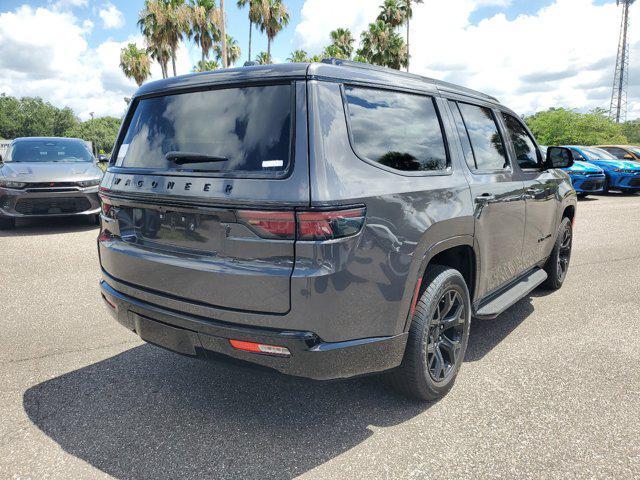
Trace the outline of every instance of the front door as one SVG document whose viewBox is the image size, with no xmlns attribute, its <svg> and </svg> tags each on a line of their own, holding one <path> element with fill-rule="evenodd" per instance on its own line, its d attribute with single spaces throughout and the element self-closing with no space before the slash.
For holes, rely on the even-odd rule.
<svg viewBox="0 0 640 480">
<path fill-rule="evenodd" d="M 519 170 L 524 184 L 524 196 L 526 204 L 526 223 L 523 247 L 523 260 L 525 269 L 532 267 L 549 255 L 553 247 L 555 236 L 559 182 L 557 175 L 552 171 L 544 171 L 542 156 L 531 134 L 521 120 L 511 114 L 503 112 L 502 118 L 509 142 L 509 151 L 515 169 Z"/>
</svg>

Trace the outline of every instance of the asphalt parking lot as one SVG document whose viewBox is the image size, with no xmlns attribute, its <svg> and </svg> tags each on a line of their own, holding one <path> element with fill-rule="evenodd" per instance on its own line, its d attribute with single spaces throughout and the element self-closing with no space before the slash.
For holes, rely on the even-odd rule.
<svg viewBox="0 0 640 480">
<path fill-rule="evenodd" d="M 610 195 L 581 200 L 575 227 L 574 249 L 567 283 L 558 293 L 535 292 L 494 321 L 477 321 L 471 326 L 470 345 L 457 384 L 448 396 L 436 404 L 422 404 L 400 397 L 375 378 L 320 383 L 191 360 L 145 344 L 110 318 L 99 297 L 96 243 L 97 229 L 80 221 L 22 222 L 15 231 L 0 232 L 0 478 L 292 478 L 536 478 L 640 478 L 640 196 Z"/>
</svg>

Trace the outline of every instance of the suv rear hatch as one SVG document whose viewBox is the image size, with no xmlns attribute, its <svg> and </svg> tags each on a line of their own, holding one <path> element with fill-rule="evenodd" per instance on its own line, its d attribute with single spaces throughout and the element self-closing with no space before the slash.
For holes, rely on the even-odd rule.
<svg viewBox="0 0 640 480">
<path fill-rule="evenodd" d="M 218 308 L 267 313 L 284 314 L 290 310 L 290 282 L 295 260 L 295 207 L 309 206 L 305 81 L 281 83 L 214 87 L 197 90 L 154 93 L 134 100 L 121 131 L 114 159 L 100 187 L 103 203 L 102 228 L 99 243 L 101 265 L 107 276 L 124 284 L 180 300 Z"/>
</svg>

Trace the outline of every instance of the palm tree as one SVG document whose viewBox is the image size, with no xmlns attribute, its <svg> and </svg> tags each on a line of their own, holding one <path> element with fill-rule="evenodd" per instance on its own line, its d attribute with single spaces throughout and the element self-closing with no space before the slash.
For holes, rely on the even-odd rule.
<svg viewBox="0 0 640 480">
<path fill-rule="evenodd" d="M 272 63 L 270 54 L 267 52 L 265 52 L 264 51 L 259 53 L 255 60 L 258 65 L 268 65 Z"/>
<path fill-rule="evenodd" d="M 148 46 L 147 50 L 151 57 L 159 63 L 162 71 L 163 78 L 168 78 L 168 62 L 171 55 L 169 46 L 168 46 L 164 32 L 164 5 L 161 1 L 146 0 L 144 9 L 140 11 L 138 25 L 142 33 L 145 37 Z"/>
<path fill-rule="evenodd" d="M 249 19 L 249 37 L 248 60 L 251 61 L 252 39 L 253 25 L 262 23 L 262 13 L 264 6 L 263 7 L 264 0 L 237 0 L 237 4 L 238 8 L 243 8 L 248 5 L 249 7 L 249 11 L 248 15 Z"/>
<path fill-rule="evenodd" d="M 224 4 L 224 0 L 220 0 L 220 26 L 222 41 L 222 64 L 223 68 L 228 68 L 227 47 L 226 21 L 225 9 Z"/>
<path fill-rule="evenodd" d="M 204 72 L 209 71 L 216 70 L 220 67 L 219 66 L 218 62 L 214 60 L 200 60 L 193 68 L 193 72 Z"/>
<path fill-rule="evenodd" d="M 380 13 L 377 19 L 383 21 L 388 25 L 395 28 L 405 23 L 407 16 L 407 5 L 406 0 L 385 0 L 383 4 L 380 8 Z"/>
<path fill-rule="evenodd" d="M 332 41 L 332 46 L 335 46 L 341 53 L 340 58 L 351 58 L 353 53 L 355 40 L 352 35 L 351 31 L 347 28 L 348 29 L 339 28 L 335 30 L 330 32 L 330 37 Z"/>
<path fill-rule="evenodd" d="M 409 38 L 410 36 L 410 20 L 413 16 L 412 3 L 419 4 L 423 4 L 425 0 L 404 0 L 406 3 L 406 40 L 408 56 L 407 61 L 407 72 L 409 72 L 410 50 Z"/>
<path fill-rule="evenodd" d="M 330 44 L 332 45 L 327 46 L 319 57 L 324 58 L 328 58 L 349 59 L 351 55 L 347 55 L 342 48 L 335 44 Z"/>
<path fill-rule="evenodd" d="M 307 52 L 304 50 L 299 49 L 292 52 L 291 51 L 290 57 L 286 59 L 288 62 L 297 63 L 304 63 L 309 62 L 309 58 Z"/>
<path fill-rule="evenodd" d="M 138 86 L 141 86 L 144 81 L 151 75 L 149 55 L 145 49 L 139 49 L 135 43 L 129 43 L 126 47 L 122 48 L 120 54 L 120 67 L 127 78 L 134 79 Z"/>
<path fill-rule="evenodd" d="M 241 50 L 237 42 L 234 38 L 227 34 L 227 56 L 228 64 L 231 65 L 235 64 L 241 55 Z M 213 48 L 214 48 L 215 56 L 217 60 L 222 60 L 222 47 L 220 44 L 216 44 Z"/>
<path fill-rule="evenodd" d="M 365 61 L 374 64 L 399 69 L 407 64 L 407 52 L 406 45 L 402 37 L 389 25 L 379 18 L 376 22 L 370 24 L 368 28 L 361 36 L 361 47 L 357 53 L 357 61 Z"/>
<path fill-rule="evenodd" d="M 220 42 L 220 30 L 218 26 L 219 20 L 219 12 L 216 7 L 215 0 L 192 0 L 189 6 L 190 12 L 190 21 L 191 29 L 195 43 L 199 45 L 201 49 L 201 61 L 205 61 L 208 57 L 210 51 L 215 43 Z"/>
<path fill-rule="evenodd" d="M 141 29 L 143 34 L 147 37 L 152 49 L 158 53 L 169 50 L 173 69 L 174 76 L 177 75 L 176 68 L 176 60 L 179 44 L 185 34 L 189 35 L 190 29 L 190 9 L 187 8 L 183 0 L 145 0 L 145 7 L 140 13 L 138 24 Z"/>
<path fill-rule="evenodd" d="M 282 0 L 263 0 L 262 17 L 260 28 L 262 32 L 266 32 L 268 40 L 267 53 L 271 60 L 271 44 L 273 40 L 282 29 L 287 26 L 290 18 L 286 7 Z"/>
</svg>

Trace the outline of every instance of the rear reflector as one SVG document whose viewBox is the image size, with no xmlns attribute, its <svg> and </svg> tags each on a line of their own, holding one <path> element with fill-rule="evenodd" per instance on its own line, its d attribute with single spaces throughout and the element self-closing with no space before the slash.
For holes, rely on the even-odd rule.
<svg viewBox="0 0 640 480">
<path fill-rule="evenodd" d="M 230 339 L 229 341 L 232 347 L 236 349 L 248 352 L 255 353 L 263 354 L 289 357 L 291 355 L 289 350 L 285 347 L 243 341 Z"/>
<path fill-rule="evenodd" d="M 247 226 L 262 238 L 288 240 L 295 240 L 316 241 L 336 239 L 356 235 L 363 227 L 366 214 L 365 208 L 353 208 L 351 209 L 324 211 L 304 211 L 290 212 L 241 210 L 237 212 L 239 221 Z"/>
<path fill-rule="evenodd" d="M 103 294 L 102 295 L 103 300 L 107 303 L 108 306 L 114 310 L 117 310 L 117 306 L 112 302 Z"/>
</svg>

